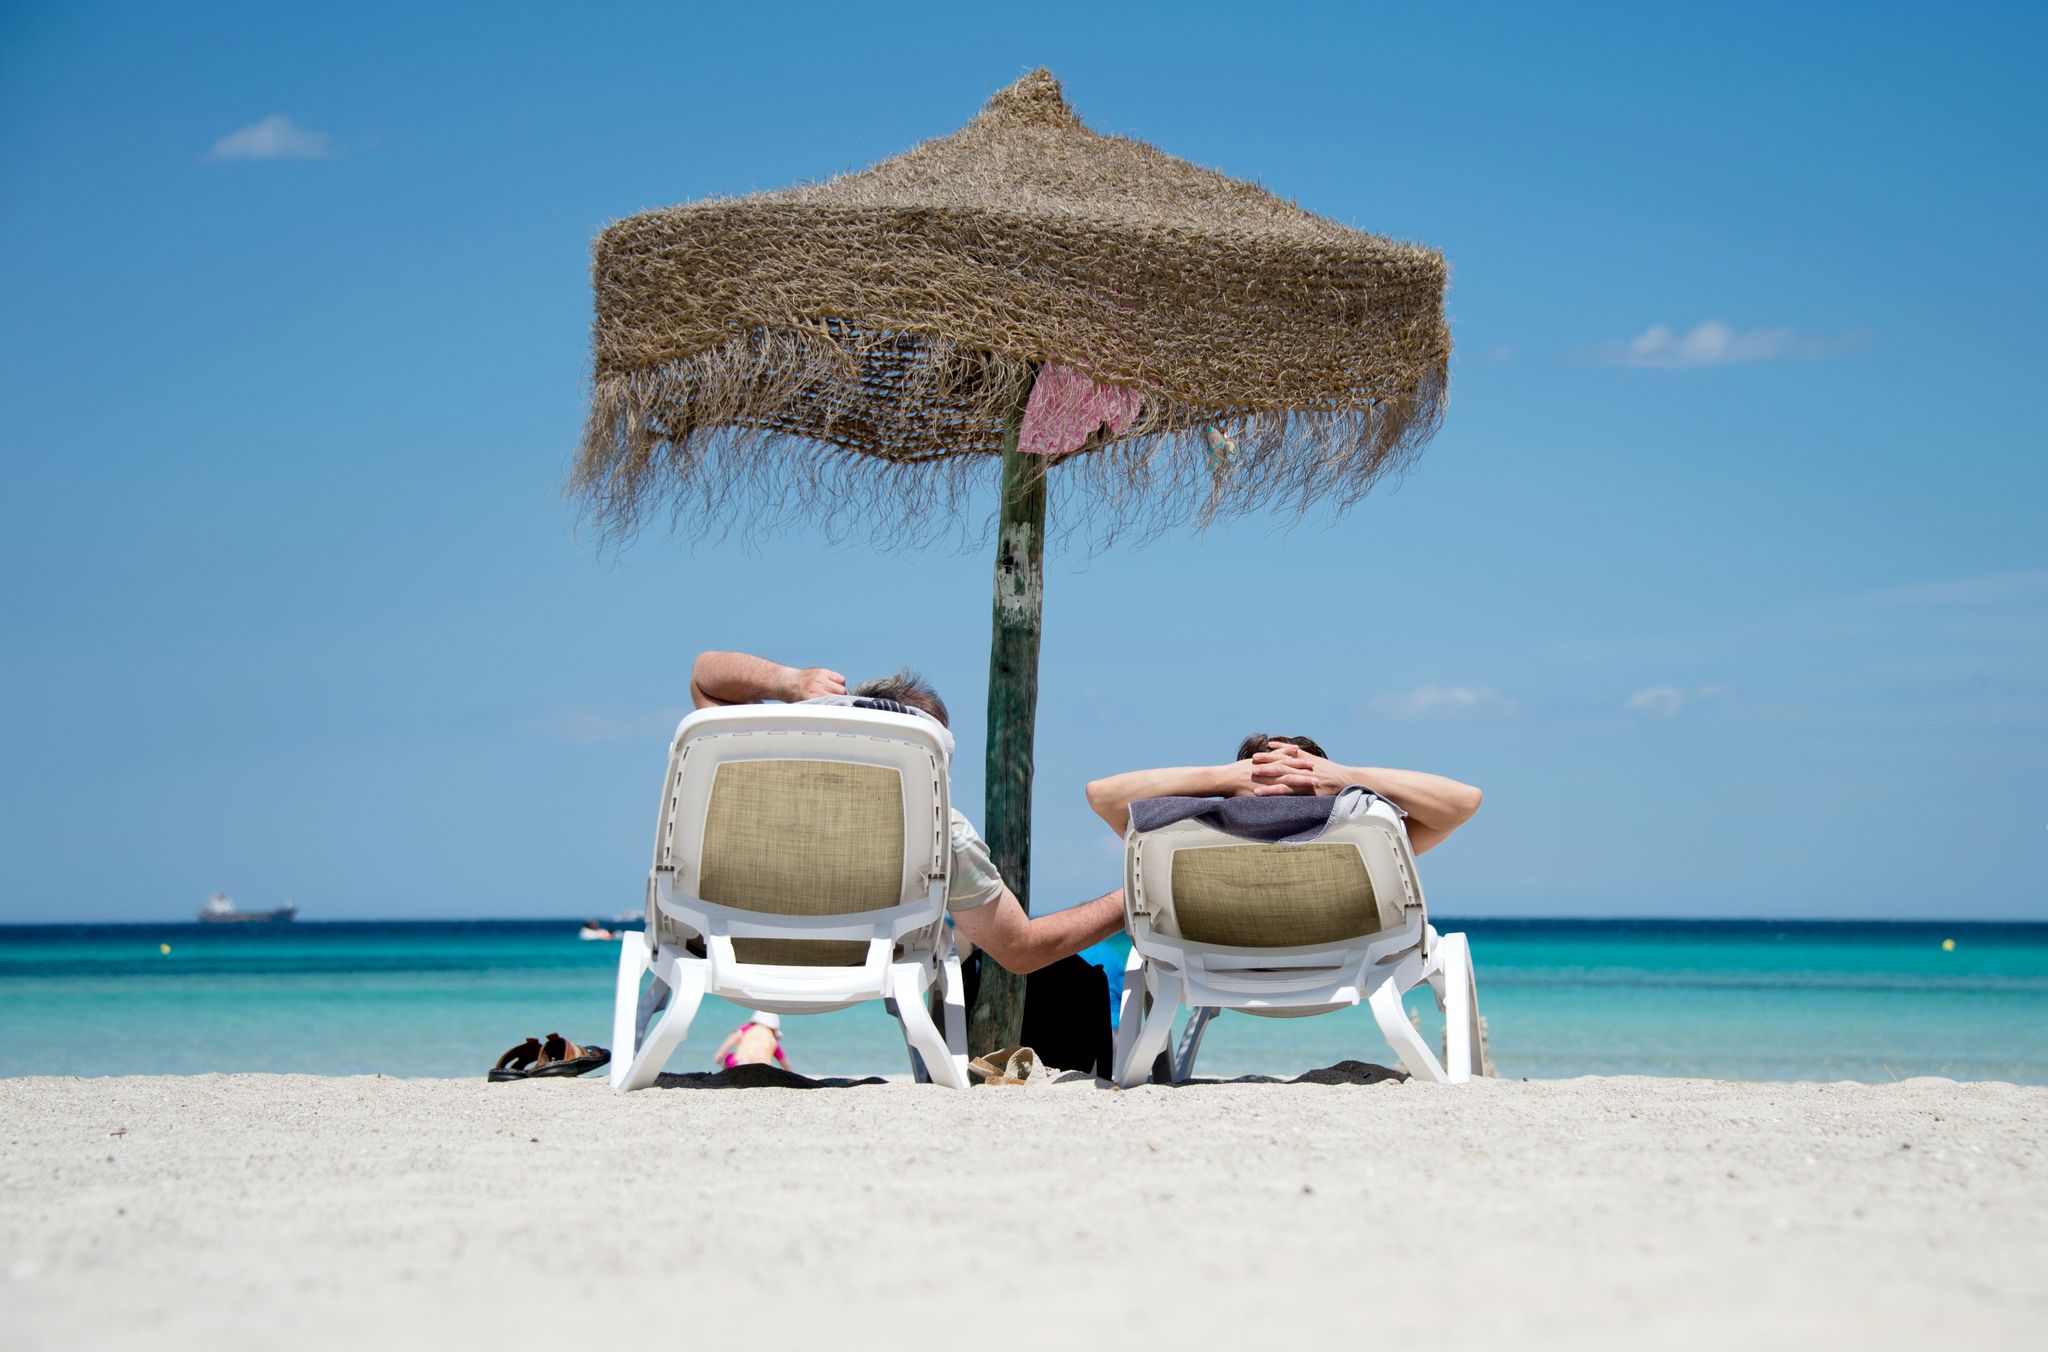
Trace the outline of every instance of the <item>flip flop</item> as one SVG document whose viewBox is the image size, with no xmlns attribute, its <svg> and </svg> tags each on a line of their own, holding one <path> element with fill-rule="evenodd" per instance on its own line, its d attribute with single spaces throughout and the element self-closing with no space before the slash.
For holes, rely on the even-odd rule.
<svg viewBox="0 0 2048 1352">
<path fill-rule="evenodd" d="M 505 1052 L 487 1075 L 488 1082 L 504 1082 L 530 1077 L 534 1064 L 543 1053 L 543 1048 L 539 1038 L 529 1037 L 523 1042 Z"/>
<path fill-rule="evenodd" d="M 610 1059 L 609 1051 L 601 1047 L 582 1047 L 561 1037 L 558 1033 L 551 1032 L 547 1037 L 529 1075 L 533 1077 L 579 1076 L 608 1064 Z"/>
<path fill-rule="evenodd" d="M 1003 1048 L 972 1060 L 968 1064 L 970 1077 L 986 1085 L 1026 1085 L 1048 1079 L 1047 1069 L 1040 1064 L 1034 1050 L 1027 1046 Z"/>
</svg>

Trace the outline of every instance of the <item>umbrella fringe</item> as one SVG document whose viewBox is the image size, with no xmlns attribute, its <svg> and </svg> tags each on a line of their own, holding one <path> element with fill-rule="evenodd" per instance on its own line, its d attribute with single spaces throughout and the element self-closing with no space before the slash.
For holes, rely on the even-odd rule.
<svg viewBox="0 0 2048 1352">
<path fill-rule="evenodd" d="M 966 515 L 974 495 L 992 486 L 1000 463 L 1004 417 L 1026 397 L 1037 366 L 1027 358 L 988 353 L 911 334 L 860 334 L 824 322 L 801 329 L 756 329 L 716 350 L 594 379 L 589 421 L 567 488 L 604 545 L 622 544 L 654 516 L 666 515 L 672 533 L 695 541 L 772 533 L 801 519 L 817 524 L 832 541 L 866 540 L 879 547 L 915 547 L 953 538 L 965 549 L 987 540 L 991 521 Z M 1314 510 L 1344 511 L 1405 464 L 1435 432 L 1443 414 L 1447 362 L 1399 373 L 1334 408 L 1208 408 L 1152 390 L 1124 434 L 1047 462 L 1055 539 L 1085 538 L 1090 547 L 1255 512 L 1297 521 Z M 890 455 L 850 450 L 847 446 L 909 443 L 890 428 L 913 419 L 925 446 L 935 426 L 947 432 L 943 449 Z M 1232 443 L 1220 455 L 1204 435 L 1212 427 Z"/>
</svg>

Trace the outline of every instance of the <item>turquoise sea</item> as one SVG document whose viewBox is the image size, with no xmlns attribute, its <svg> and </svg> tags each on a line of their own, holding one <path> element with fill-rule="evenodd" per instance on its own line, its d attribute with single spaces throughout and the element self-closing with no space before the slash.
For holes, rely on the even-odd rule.
<svg viewBox="0 0 2048 1352">
<path fill-rule="evenodd" d="M 1541 1077 L 1626 1073 L 1758 1079 L 1884 1079 L 1920 1075 L 2048 1083 L 2048 925 L 1564 920 L 1438 920 L 1470 933 L 1496 1062 L 1503 1075 Z M 577 1041 L 607 1042 L 616 945 L 578 939 L 576 920 L 555 922 L 319 923 L 267 926 L 137 925 L 0 927 L 0 1074 L 90 1075 L 251 1071 L 477 1076 L 522 1036 L 558 1031 Z M 1201 1075 L 1290 1074 L 1349 1058 L 1385 1062 L 1391 1055 L 1363 1010 L 1300 1020 L 1221 1017 L 1208 1032 Z M 894 1073 L 907 1067 L 895 1024 L 878 1005 L 786 1021 L 787 1046 L 798 1069 L 821 1074 Z M 711 1050 L 743 1014 L 710 1000 L 671 1069 L 708 1069 Z M 1089 954 L 1121 978 L 1121 950 L 1108 944 Z"/>
</svg>

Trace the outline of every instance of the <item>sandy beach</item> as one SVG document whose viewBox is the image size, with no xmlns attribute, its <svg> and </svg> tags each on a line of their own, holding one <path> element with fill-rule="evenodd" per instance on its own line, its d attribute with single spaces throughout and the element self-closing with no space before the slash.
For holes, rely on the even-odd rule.
<svg viewBox="0 0 2048 1352">
<path fill-rule="evenodd" d="M 1357 1344 L 1398 1337 L 1458 1345 L 1575 1346 L 1626 1339 L 1635 1346 L 2035 1345 L 2048 1310 L 2048 1088 L 1921 1079 L 1892 1084 L 1749 1084 L 1639 1078 L 1480 1082 L 1460 1089 L 1408 1083 L 1210 1083 L 1119 1092 L 1083 1079 L 962 1093 L 900 1083 L 817 1088 L 713 1087 L 683 1077 L 627 1097 L 588 1081 L 530 1083 L 241 1075 L 0 1081 L 6 1148 L 0 1227 L 12 1348 L 532 1345 L 620 1338 L 871 1346 L 948 1337 L 1011 1347 L 1115 1335 L 1178 1336 L 1199 1347 L 1307 1338 Z"/>
</svg>

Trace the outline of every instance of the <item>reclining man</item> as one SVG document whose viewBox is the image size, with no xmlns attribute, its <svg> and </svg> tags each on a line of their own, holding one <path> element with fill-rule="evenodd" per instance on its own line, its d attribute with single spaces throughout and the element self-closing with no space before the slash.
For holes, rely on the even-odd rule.
<svg viewBox="0 0 2048 1352">
<path fill-rule="evenodd" d="M 1473 816 L 1481 805 L 1481 790 L 1445 777 L 1407 770 L 1346 767 L 1328 759 L 1319 743 L 1308 737 L 1255 734 L 1242 741 L 1235 761 L 1226 765 L 1133 771 L 1094 781 L 1086 787 L 1089 804 L 1120 838 L 1126 833 L 1131 802 L 1161 797 L 1336 796 L 1354 788 L 1369 790 L 1402 811 L 1411 847 L 1417 855 L 1438 845 Z"/>
<path fill-rule="evenodd" d="M 1012 973 L 1029 974 L 1091 946 L 1125 928 L 1121 888 L 1066 910 L 1031 917 L 1004 883 L 983 840 L 958 808 L 951 812 L 950 837 L 952 860 L 947 908 L 957 934 Z M 848 689 L 842 674 L 822 667 L 793 668 L 740 652 L 705 652 L 694 661 L 690 694 L 696 708 L 775 701 L 848 704 L 864 698 L 892 701 L 949 727 L 947 708 L 931 686 L 907 670 Z"/>
</svg>

